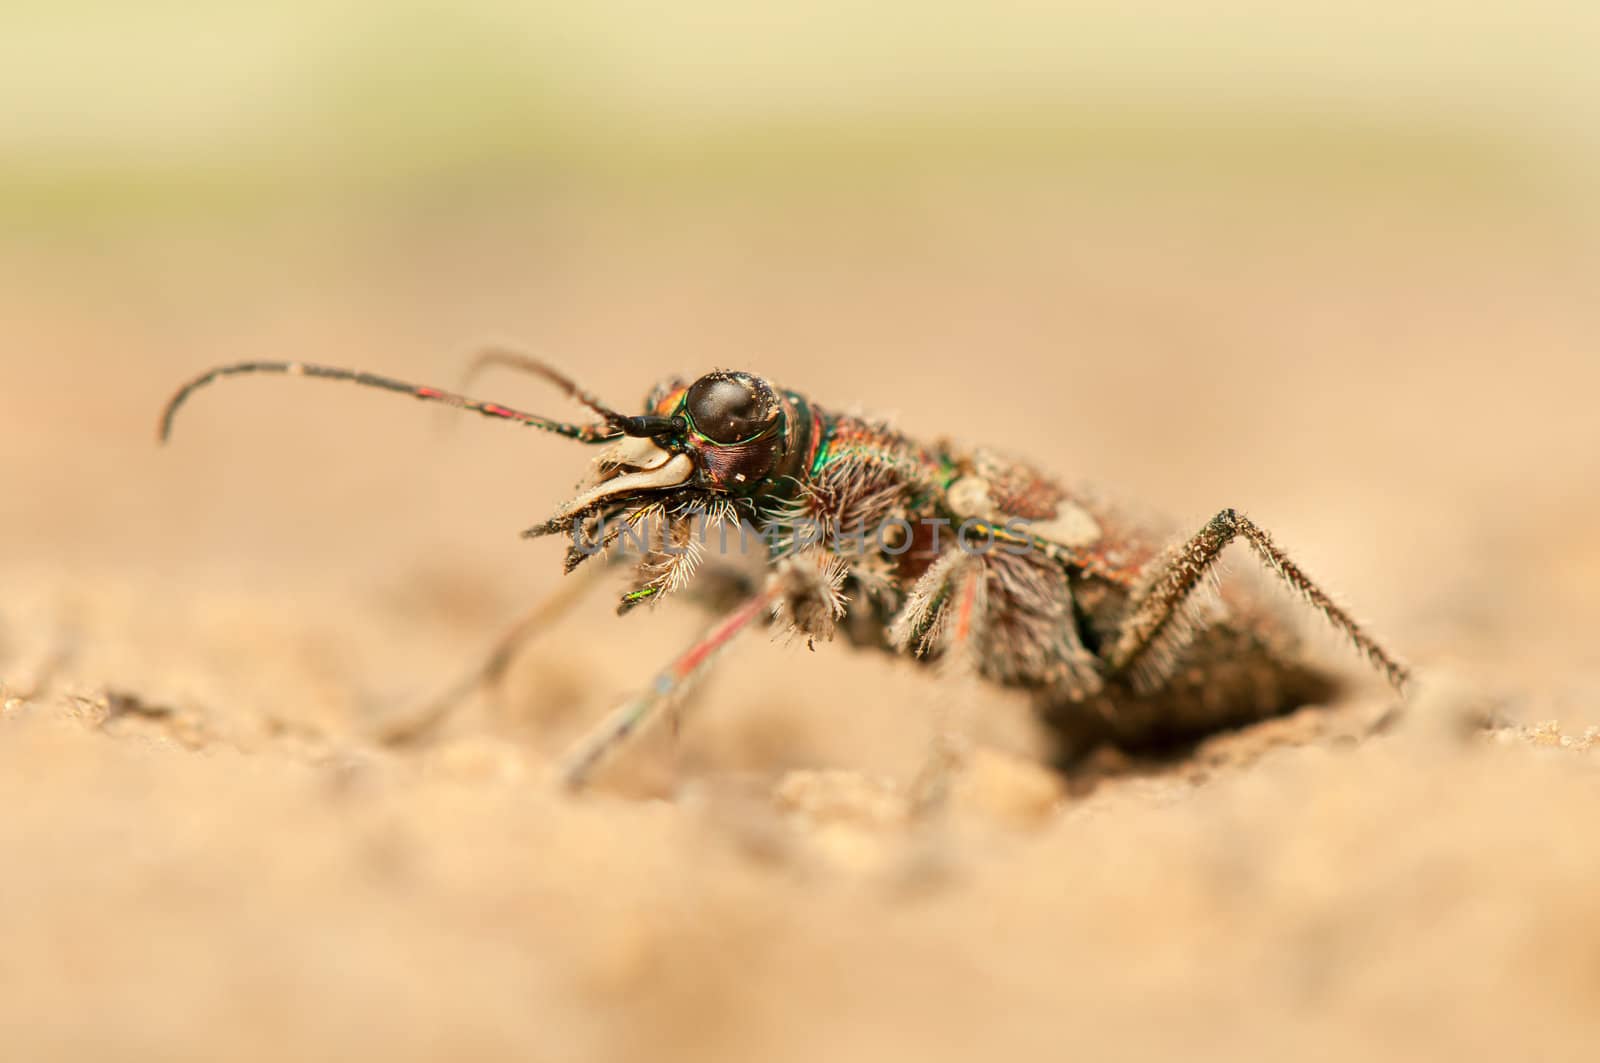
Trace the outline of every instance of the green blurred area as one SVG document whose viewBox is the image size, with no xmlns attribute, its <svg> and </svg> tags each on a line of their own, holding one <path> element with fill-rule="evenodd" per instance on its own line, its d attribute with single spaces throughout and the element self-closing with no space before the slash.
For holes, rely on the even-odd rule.
<svg viewBox="0 0 1600 1063">
<path fill-rule="evenodd" d="M 1315 11 L 1268 3 L 1083 7 L 1041 3 L 976 6 L 824 3 L 760 6 L 714 0 L 668 8 L 616 0 L 588 5 L 348 1 L 330 4 L 8 2 L 0 16 L 0 224 L 17 233 L 155 221 L 271 218 L 284 211 L 402 211 L 429 201 L 495 208 L 550 194 L 709 195 L 898 187 L 908 176 L 1026 172 L 1150 190 L 1181 181 L 1403 189 L 1408 196 L 1529 199 L 1581 187 L 1593 168 L 1599 107 L 1594 4 L 1409 5 L 1403 13 L 1366 1 Z"/>
</svg>

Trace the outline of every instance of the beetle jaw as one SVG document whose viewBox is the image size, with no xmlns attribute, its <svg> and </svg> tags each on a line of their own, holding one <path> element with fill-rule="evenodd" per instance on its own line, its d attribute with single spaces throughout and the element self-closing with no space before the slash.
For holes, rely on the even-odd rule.
<svg viewBox="0 0 1600 1063">
<path fill-rule="evenodd" d="M 561 506 L 546 525 L 556 525 L 600 504 L 640 493 L 684 486 L 693 478 L 696 466 L 692 456 L 684 452 L 672 453 L 648 438 L 627 438 L 610 447 L 598 459 L 601 480 Z"/>
</svg>

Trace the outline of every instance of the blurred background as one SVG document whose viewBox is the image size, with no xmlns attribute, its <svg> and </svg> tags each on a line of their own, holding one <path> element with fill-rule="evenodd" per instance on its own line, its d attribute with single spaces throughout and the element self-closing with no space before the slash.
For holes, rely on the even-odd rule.
<svg viewBox="0 0 1600 1063">
<path fill-rule="evenodd" d="M 452 386 L 481 343 L 513 343 L 557 362 L 614 405 L 635 406 L 658 377 L 721 366 L 755 370 L 826 403 L 888 414 L 909 433 L 984 442 L 1194 527 L 1225 504 L 1247 510 L 1405 656 L 1572 748 L 1600 718 L 1600 498 L 1596 498 L 1600 129 L 1600 17 L 1588 3 L 1061 5 L 648 4 L 8 2 L 0 12 L 0 632 L 6 936 L 0 967 L 12 1024 L 37 1053 L 280 1056 L 381 1045 L 393 1056 L 597 1053 L 778 1058 L 1059 1050 L 1061 1033 L 1124 1050 L 1290 1044 L 1309 1027 L 1334 1051 L 1396 1051 L 1452 1027 L 1464 1051 L 1525 1044 L 1527 1006 L 1543 1001 L 1541 1046 L 1560 1054 L 1596 1014 L 1593 775 L 1531 774 L 1522 761 L 1325 761 L 1218 786 L 1096 791 L 1102 817 L 1059 805 L 1024 843 L 987 820 L 938 849 L 876 822 L 853 785 L 893 795 L 924 755 L 930 680 L 900 662 L 747 640 L 723 663 L 677 743 L 655 735 L 613 768 L 606 797 L 569 807 L 543 790 L 549 756 L 672 655 L 703 621 L 677 605 L 618 621 L 606 591 L 522 657 L 499 705 L 473 705 L 439 748 L 392 755 L 365 738 L 374 720 L 439 688 L 559 577 L 559 544 L 519 541 L 585 473 L 581 448 L 349 388 L 267 378 L 227 383 L 195 399 L 166 449 L 152 439 L 160 406 L 179 383 L 216 362 L 293 357 Z M 1040 741 L 1017 699 L 989 691 L 966 708 L 974 733 L 1024 776 Z M 802 822 L 724 793 L 805 790 L 820 768 L 855 795 Z M 553 416 L 570 412 L 535 381 L 495 375 L 475 390 Z M 933 861 L 955 878 L 901 916 L 904 871 Z M 1426 841 L 1389 832 L 1404 809 L 1431 823 Z M 1462 956 L 1527 979 L 1513 994 Z M 1440 912 L 1423 947 L 1401 932 Z M 1360 679 L 1338 646 L 1313 648 Z"/>
</svg>

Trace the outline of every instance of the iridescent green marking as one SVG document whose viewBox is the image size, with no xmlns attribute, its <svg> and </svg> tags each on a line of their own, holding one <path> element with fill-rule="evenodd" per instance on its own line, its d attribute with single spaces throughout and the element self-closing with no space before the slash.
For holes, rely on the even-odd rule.
<svg viewBox="0 0 1600 1063">
<path fill-rule="evenodd" d="M 869 463 L 890 464 L 903 464 L 907 458 L 904 453 L 894 448 L 846 439 L 841 441 L 833 436 L 831 426 L 826 437 L 818 450 L 817 455 L 812 465 L 811 474 L 814 478 L 832 464 L 851 459 L 861 459 Z"/>
<path fill-rule="evenodd" d="M 648 586 L 625 593 L 621 596 L 619 604 L 622 610 L 630 609 L 659 595 L 662 589 L 655 586 Z"/>
<path fill-rule="evenodd" d="M 1086 573 L 1110 578 L 1113 574 L 1103 561 L 1091 553 L 1069 547 L 1041 537 L 1029 534 L 1019 534 L 1008 527 L 988 522 L 975 524 L 974 529 L 985 530 L 991 534 L 994 541 L 1003 545 L 1021 547 L 1039 552 L 1060 564 L 1081 569 Z"/>
<path fill-rule="evenodd" d="M 832 460 L 831 449 L 833 438 L 833 427 L 824 419 L 821 423 L 823 437 L 817 447 L 816 453 L 809 474 L 813 478 L 819 475 L 826 466 Z"/>
</svg>

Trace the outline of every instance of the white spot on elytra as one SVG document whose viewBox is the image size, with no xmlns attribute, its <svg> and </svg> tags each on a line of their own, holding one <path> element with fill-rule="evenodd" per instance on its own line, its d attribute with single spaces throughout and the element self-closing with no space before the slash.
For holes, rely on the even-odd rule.
<svg viewBox="0 0 1600 1063">
<path fill-rule="evenodd" d="M 957 517 L 986 519 L 993 516 L 994 508 L 987 481 L 980 476 L 962 476 L 949 486 L 946 493 L 946 503 Z"/>
<path fill-rule="evenodd" d="M 1069 501 L 1063 500 L 1058 504 L 1057 515 L 1053 519 L 1030 524 L 1028 531 L 1033 535 L 1068 546 L 1088 546 L 1102 539 L 1103 531 L 1097 520 L 1085 509 Z"/>
</svg>

